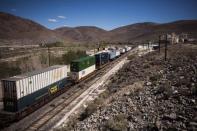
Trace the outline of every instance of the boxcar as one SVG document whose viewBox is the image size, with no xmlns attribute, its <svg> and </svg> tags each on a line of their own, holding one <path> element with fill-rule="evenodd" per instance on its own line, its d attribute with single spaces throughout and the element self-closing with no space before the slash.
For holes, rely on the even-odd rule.
<svg viewBox="0 0 197 131">
<path fill-rule="evenodd" d="M 7 111 L 12 112 L 16 112 L 22 110 L 22 109 L 31 105 L 42 98 L 47 95 L 52 95 L 65 86 L 66 82 L 67 74 L 67 66 L 62 66 L 56 65 L 58 66 L 54 66 L 38 71 L 36 71 L 16 76 L 6 79 L 2 80 L 3 90 L 4 98 L 3 96 L 4 106 L 4 110 Z"/>
<path fill-rule="evenodd" d="M 77 81 L 78 81 L 82 79 L 91 73 L 95 71 L 96 68 L 95 63 L 95 56 L 88 56 L 72 61 L 71 63 L 70 70 L 71 68 L 70 76 L 72 80 Z"/>
<path fill-rule="evenodd" d="M 98 69 L 105 64 L 109 62 L 109 53 L 107 52 L 100 52 L 102 53 L 95 54 L 95 58 L 96 60 L 95 65 L 96 63 L 96 68 Z"/>
</svg>

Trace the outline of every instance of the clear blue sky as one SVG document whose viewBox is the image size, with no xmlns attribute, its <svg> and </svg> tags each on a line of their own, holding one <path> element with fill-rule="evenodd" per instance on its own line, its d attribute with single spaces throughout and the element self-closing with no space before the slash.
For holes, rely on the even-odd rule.
<svg viewBox="0 0 197 131">
<path fill-rule="evenodd" d="M 157 22 L 162 23 L 169 22 L 177 20 L 186 19 L 197 19 L 197 0 L 0 0 L 0 11 L 2 11 L 33 20 L 43 25 L 48 28 L 53 29 L 58 27 L 67 26 L 75 27 L 76 26 L 97 26 L 107 30 L 113 29 L 121 26 L 135 23 L 140 22 Z"/>
</svg>

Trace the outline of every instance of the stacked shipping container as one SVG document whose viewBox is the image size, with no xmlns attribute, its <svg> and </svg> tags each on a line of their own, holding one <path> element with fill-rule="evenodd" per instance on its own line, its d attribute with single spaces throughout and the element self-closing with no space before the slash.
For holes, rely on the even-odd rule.
<svg viewBox="0 0 197 131">
<path fill-rule="evenodd" d="M 12 111 L 15 112 L 32 104 L 36 101 L 42 98 L 43 96 L 48 95 L 55 93 L 60 89 L 63 88 L 66 82 L 67 72 L 67 66 L 60 66 L 56 65 L 58 66 L 53 66 L 45 69 L 41 71 L 36 71 L 21 75 L 2 80 L 3 86 L 4 98 L 4 110 L 8 111 Z"/>
<path fill-rule="evenodd" d="M 70 75 L 71 79 L 73 79 L 74 81 L 78 81 L 80 80 L 89 74 L 95 71 L 96 67 L 95 66 L 95 56 L 86 56 L 88 57 L 84 57 L 80 59 L 75 60 L 71 62 L 71 67 L 70 65 L 71 71 Z"/>
</svg>

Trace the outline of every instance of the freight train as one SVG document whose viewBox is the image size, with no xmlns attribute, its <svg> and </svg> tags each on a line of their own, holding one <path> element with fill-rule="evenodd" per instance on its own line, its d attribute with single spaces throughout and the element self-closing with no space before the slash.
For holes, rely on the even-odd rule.
<svg viewBox="0 0 197 131">
<path fill-rule="evenodd" d="M 80 81 L 87 77 L 93 73 L 97 70 L 102 68 L 106 64 L 128 51 L 132 48 L 127 46 L 123 48 L 109 48 L 111 49 L 101 51 L 91 56 L 87 56 L 76 60 L 73 60 L 70 65 L 70 72 L 68 72 L 68 66 L 64 65 L 58 65 L 47 68 L 40 71 L 36 71 L 16 76 L 2 80 L 3 93 L 4 111 L 9 112 L 13 112 L 11 113 L 17 114 L 18 119 L 30 114 L 26 111 L 32 112 L 34 106 L 40 107 L 38 103 L 43 103 L 56 94 L 67 87 L 66 84 L 68 82 L 68 78 L 75 83 Z"/>
</svg>

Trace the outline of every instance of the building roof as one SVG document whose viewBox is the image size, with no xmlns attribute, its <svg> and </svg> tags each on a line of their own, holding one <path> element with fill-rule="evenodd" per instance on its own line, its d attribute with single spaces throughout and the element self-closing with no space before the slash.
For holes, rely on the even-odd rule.
<svg viewBox="0 0 197 131">
<path fill-rule="evenodd" d="M 54 66 L 53 66 L 43 69 L 30 72 L 22 74 L 8 78 L 4 79 L 1 80 L 12 81 L 16 81 L 29 77 L 39 74 L 52 70 L 60 68 L 65 66 L 67 65 L 56 65 Z"/>
</svg>

